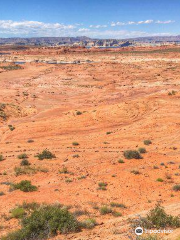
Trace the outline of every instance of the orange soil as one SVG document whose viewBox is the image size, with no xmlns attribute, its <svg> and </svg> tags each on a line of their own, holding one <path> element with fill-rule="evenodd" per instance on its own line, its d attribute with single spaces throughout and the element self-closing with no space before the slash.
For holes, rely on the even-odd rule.
<svg viewBox="0 0 180 240">
<path fill-rule="evenodd" d="M 179 168 L 180 162 L 180 103 L 179 78 L 180 54 L 176 53 L 139 55 L 110 53 L 100 52 L 81 53 L 53 56 L 53 59 L 59 58 L 71 60 L 88 59 L 96 61 L 92 63 L 59 65 L 51 65 L 40 63 L 26 63 L 21 70 L 5 71 L 0 72 L 0 103 L 13 104 L 19 108 L 18 112 L 8 110 L 9 117 L 7 121 L 1 121 L 0 128 L 0 151 L 6 159 L 0 163 L 0 183 L 7 182 L 16 183 L 24 179 L 31 180 L 33 184 L 39 187 L 37 192 L 25 193 L 18 190 L 9 193 L 9 186 L 0 184 L 0 190 L 6 194 L 0 197 L 0 210 L 2 225 L 7 227 L 0 230 L 0 236 L 18 227 L 18 222 L 13 220 L 7 221 L 3 218 L 3 214 L 9 214 L 10 209 L 24 201 L 30 202 L 34 201 L 51 203 L 58 202 L 68 205 L 72 205 L 74 209 L 86 209 L 90 212 L 91 216 L 96 218 L 98 223 L 104 223 L 93 230 L 86 230 L 81 233 L 58 238 L 59 239 L 119 239 L 126 239 L 122 229 L 122 235 L 113 235 L 108 238 L 103 229 L 107 222 L 107 229 L 114 227 L 108 221 L 116 222 L 112 216 L 100 216 L 99 211 L 92 208 L 93 203 L 99 206 L 113 202 L 124 203 L 128 209 L 121 210 L 123 217 L 152 208 L 159 201 L 165 206 L 179 202 L 179 193 L 173 191 L 172 187 L 180 182 Z M 27 175 L 15 176 L 14 167 L 21 165 L 17 155 L 24 152 L 28 154 L 32 166 L 39 166 L 48 168 L 49 172 L 45 173 L 40 172 L 33 175 Z M 145 147 L 147 151 L 140 160 L 126 160 L 123 156 L 123 151 L 129 149 L 137 149 L 141 147 Z M 40 161 L 33 156 L 47 148 L 56 155 L 56 159 Z M 108 183 L 106 191 L 97 190 L 98 183 L 103 181 Z M 59 171 L 65 166 L 71 174 L 60 174 Z M 144 146 L 143 140 L 150 139 L 153 143 L 148 146 Z M 23 59 L 34 59 L 33 55 L 21 55 Z M 175 95 L 169 97 L 168 92 L 173 90 L 177 91 Z M 140 175 L 134 175 L 131 170 L 138 170 Z M 15 127 L 14 131 L 9 130 L 9 123 Z M 79 146 L 72 146 L 73 141 L 78 141 Z M 124 159 L 125 163 L 119 164 L 118 159 Z M 67 183 L 65 178 L 70 178 L 73 182 Z M 162 178 L 164 182 L 157 182 L 156 178 Z M 33 143 L 27 143 L 28 139 L 34 139 Z M 43 50 L 41 50 L 38 57 L 42 58 Z M 82 115 L 77 115 L 76 111 L 81 111 Z M 79 158 L 73 158 L 75 154 L 79 154 Z M 122 218 L 118 218 L 121 223 L 123 228 Z M 78 180 L 82 176 L 86 176 L 86 178 Z M 167 180 L 167 174 L 172 178 Z M 160 169 L 153 169 L 156 165 Z M 45 57 L 49 60 L 49 54 Z"/>
</svg>

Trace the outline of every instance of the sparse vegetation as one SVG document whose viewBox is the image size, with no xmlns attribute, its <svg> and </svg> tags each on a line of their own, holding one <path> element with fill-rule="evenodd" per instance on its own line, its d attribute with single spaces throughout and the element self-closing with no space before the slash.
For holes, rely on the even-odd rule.
<svg viewBox="0 0 180 240">
<path fill-rule="evenodd" d="M 21 153 L 23 154 L 18 155 L 18 158 L 21 159 L 27 159 L 28 157 L 26 153 Z"/>
<path fill-rule="evenodd" d="M 5 70 L 10 71 L 15 70 L 22 69 L 22 67 L 18 65 L 10 65 L 8 66 L 0 66 L 0 68 Z"/>
<path fill-rule="evenodd" d="M 139 148 L 138 151 L 143 154 L 144 153 L 146 153 L 146 149 L 144 148 Z"/>
<path fill-rule="evenodd" d="M 139 175 L 141 173 L 137 170 L 133 170 L 130 172 L 136 175 Z"/>
<path fill-rule="evenodd" d="M 77 142 L 73 142 L 72 145 L 74 146 L 78 146 L 80 144 Z"/>
<path fill-rule="evenodd" d="M 92 218 L 87 218 L 89 219 L 84 220 L 81 224 L 83 228 L 91 229 L 95 227 L 97 225 L 96 220 Z"/>
<path fill-rule="evenodd" d="M 106 132 L 107 135 L 111 134 L 113 132 L 108 131 L 110 132 Z"/>
<path fill-rule="evenodd" d="M 15 130 L 15 127 L 11 125 L 8 125 L 8 126 L 11 131 Z"/>
<path fill-rule="evenodd" d="M 180 184 L 176 184 L 178 185 L 174 185 L 173 188 L 174 191 L 180 191 Z"/>
<path fill-rule="evenodd" d="M 38 188 L 30 183 L 32 182 L 27 180 L 22 180 L 21 182 L 16 184 L 12 184 L 11 188 L 13 189 L 11 190 L 15 190 L 18 189 L 24 192 L 30 192 L 37 191 Z"/>
<path fill-rule="evenodd" d="M 29 166 L 30 164 L 30 163 L 27 159 L 23 159 L 20 164 L 22 166 Z"/>
<path fill-rule="evenodd" d="M 121 158 L 120 160 L 119 158 L 118 163 L 124 163 L 124 162 Z"/>
<path fill-rule="evenodd" d="M 105 205 L 105 206 L 100 207 L 100 209 L 99 210 L 101 215 L 105 215 L 111 213 L 112 213 L 112 209 L 109 207 Z"/>
<path fill-rule="evenodd" d="M 0 161 L 1 161 L 5 160 L 4 156 L 1 154 L 0 155 Z"/>
<path fill-rule="evenodd" d="M 144 140 L 144 145 L 148 145 L 152 144 L 152 141 L 150 140 Z"/>
<path fill-rule="evenodd" d="M 47 239 L 54 236 L 58 234 L 59 232 L 63 234 L 67 233 L 76 232 L 80 231 L 81 227 L 80 223 L 76 220 L 76 219 L 66 208 L 62 208 L 58 206 L 54 205 L 44 205 L 46 206 L 42 206 L 39 208 L 34 210 L 32 213 L 21 220 L 21 229 L 11 233 L 6 236 L 3 237 L 2 240 L 24 240 L 24 239 L 28 240 L 37 239 L 42 240 Z"/>
<path fill-rule="evenodd" d="M 11 212 L 11 217 L 14 218 L 18 218 L 16 219 L 22 218 L 25 214 L 25 210 L 23 208 L 19 207 L 12 209 Z"/>
<path fill-rule="evenodd" d="M 128 150 L 124 151 L 124 157 L 127 159 L 142 159 L 142 157 L 138 151 L 134 150 Z"/>
<path fill-rule="evenodd" d="M 151 210 L 150 211 L 145 218 L 140 219 L 137 224 L 143 228 L 149 229 L 154 228 L 158 229 L 162 228 L 171 227 L 177 228 L 180 227 L 180 221 L 179 217 L 174 216 L 170 215 L 168 215 L 165 211 L 163 207 L 158 204 Z"/>
<path fill-rule="evenodd" d="M 59 172 L 61 174 L 68 174 L 69 173 L 67 167 L 63 167 L 61 171 L 60 169 Z"/>
<path fill-rule="evenodd" d="M 171 96 L 176 94 L 176 91 L 172 90 L 171 92 L 168 92 L 168 95 Z"/>
<path fill-rule="evenodd" d="M 76 114 L 77 115 L 81 115 L 83 113 L 81 111 L 77 111 Z"/>
<path fill-rule="evenodd" d="M 99 185 L 98 190 L 107 190 L 107 188 L 106 188 L 108 184 L 104 182 L 99 182 L 98 185 L 98 187 Z"/>
<path fill-rule="evenodd" d="M 110 205 L 111 207 L 122 208 L 126 208 L 126 206 L 125 205 L 121 203 L 111 202 Z"/>
<path fill-rule="evenodd" d="M 161 178 L 157 178 L 157 180 L 155 181 L 161 182 L 165 181 Z"/>
<path fill-rule="evenodd" d="M 39 153 L 35 156 L 38 157 L 39 160 L 50 159 L 56 158 L 55 154 L 51 153 L 48 149 L 43 150 L 41 153 Z"/>
<path fill-rule="evenodd" d="M 36 172 L 40 172 L 47 173 L 48 171 L 48 169 L 47 168 L 37 167 L 23 166 L 21 167 L 16 167 L 14 168 L 15 174 L 16 176 L 23 175 L 30 175 L 38 173 Z"/>
</svg>

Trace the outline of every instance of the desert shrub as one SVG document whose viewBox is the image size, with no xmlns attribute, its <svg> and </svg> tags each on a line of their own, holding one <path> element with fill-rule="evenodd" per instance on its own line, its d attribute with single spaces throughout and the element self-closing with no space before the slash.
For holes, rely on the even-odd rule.
<svg viewBox="0 0 180 240">
<path fill-rule="evenodd" d="M 111 134 L 113 132 L 106 132 L 107 135 Z"/>
<path fill-rule="evenodd" d="M 110 207 L 106 206 L 102 206 L 102 208 L 101 206 L 99 210 L 101 215 L 105 215 L 111 213 L 112 213 L 112 209 Z"/>
<path fill-rule="evenodd" d="M 106 188 L 108 184 L 104 182 L 99 182 L 98 185 L 99 186 L 98 190 L 108 190 Z"/>
<path fill-rule="evenodd" d="M 165 181 L 161 178 L 157 178 L 157 180 L 155 181 L 161 182 Z"/>
<path fill-rule="evenodd" d="M 139 175 L 141 173 L 137 170 L 133 170 L 130 172 L 136 175 Z"/>
<path fill-rule="evenodd" d="M 180 191 L 180 184 L 176 184 L 178 185 L 174 185 L 173 188 L 174 191 Z"/>
<path fill-rule="evenodd" d="M 2 191 L 0 191 L 0 196 L 2 196 L 6 194 Z"/>
<path fill-rule="evenodd" d="M 28 158 L 28 157 L 26 153 L 23 153 L 19 155 L 18 156 L 19 159 L 24 159 Z"/>
<path fill-rule="evenodd" d="M 95 219 L 90 218 L 88 219 L 87 219 L 82 222 L 81 223 L 82 227 L 85 228 L 90 229 L 94 228 L 97 224 Z"/>
<path fill-rule="evenodd" d="M 125 205 L 121 203 L 111 202 L 110 205 L 112 207 L 122 208 L 126 208 L 126 206 Z"/>
<path fill-rule="evenodd" d="M 77 111 L 76 114 L 77 115 L 81 115 L 83 113 L 81 111 Z"/>
<path fill-rule="evenodd" d="M 35 156 L 38 157 L 39 160 L 49 159 L 56 158 L 55 154 L 51 153 L 48 149 L 46 149 L 41 152 L 43 153 L 39 153 Z"/>
<path fill-rule="evenodd" d="M 1 68 L 8 71 L 15 70 L 22 69 L 22 67 L 18 65 L 14 64 L 16 65 L 2 66 L 0 68 Z"/>
<path fill-rule="evenodd" d="M 9 128 L 12 132 L 15 128 L 15 127 L 11 125 L 8 125 Z"/>
<path fill-rule="evenodd" d="M 148 229 L 155 228 L 159 229 L 161 228 L 172 227 L 176 227 L 176 228 L 180 227 L 180 221 L 179 217 L 175 217 L 171 215 L 168 215 L 165 211 L 163 207 L 158 204 L 159 205 L 156 205 L 154 209 L 150 210 L 150 211 L 146 217 L 147 218 L 142 219 L 141 225 L 140 226 Z"/>
<path fill-rule="evenodd" d="M 73 142 L 72 145 L 74 146 L 78 146 L 80 144 L 77 142 Z"/>
<path fill-rule="evenodd" d="M 122 213 L 116 211 L 112 211 L 112 215 L 115 217 L 119 217 L 122 216 Z"/>
<path fill-rule="evenodd" d="M 34 141 L 33 139 L 30 139 L 26 142 L 31 143 L 35 142 Z"/>
<path fill-rule="evenodd" d="M 150 140 L 144 140 L 144 145 L 148 145 L 152 144 L 152 141 Z"/>
<path fill-rule="evenodd" d="M 6 160 L 5 159 L 3 156 L 3 155 L 0 154 L 0 161 Z"/>
<path fill-rule="evenodd" d="M 31 181 L 26 180 L 22 180 L 20 183 L 14 184 L 13 183 L 12 187 L 14 190 L 18 189 L 24 192 L 28 192 L 37 191 L 37 187 L 31 184 Z"/>
<path fill-rule="evenodd" d="M 71 183 L 73 180 L 69 178 L 68 178 L 64 181 L 67 183 Z"/>
<path fill-rule="evenodd" d="M 81 157 L 77 154 L 73 155 L 73 158 L 77 158 Z"/>
<path fill-rule="evenodd" d="M 60 232 L 61 233 L 65 233 L 76 232 L 80 231 L 81 226 L 80 225 L 80 224 L 75 218 L 67 209 L 63 208 L 61 208 L 58 206 L 48 205 L 50 206 L 44 206 L 34 211 L 28 216 L 24 218 L 21 220 L 21 224 L 22 228 L 19 230 L 15 232 L 11 233 L 1 239 L 4 240 L 30 240 L 35 239 L 42 240 L 47 239 L 56 235 Z"/>
<path fill-rule="evenodd" d="M 124 162 L 121 158 L 120 160 L 119 158 L 118 163 L 124 163 Z"/>
<path fill-rule="evenodd" d="M 141 153 L 146 153 L 146 149 L 144 148 L 140 148 L 137 150 Z"/>
<path fill-rule="evenodd" d="M 67 168 L 68 167 L 63 167 L 61 171 L 60 169 L 59 172 L 61 174 L 68 174 L 69 172 Z"/>
<path fill-rule="evenodd" d="M 78 180 L 81 180 L 87 178 L 85 177 L 87 176 L 83 175 L 79 177 L 78 176 Z"/>
<path fill-rule="evenodd" d="M 159 167 L 155 165 L 154 164 L 153 169 L 159 169 Z"/>
<path fill-rule="evenodd" d="M 84 215 L 88 215 L 90 213 L 86 210 L 75 210 L 73 213 L 74 216 L 77 217 Z"/>
<path fill-rule="evenodd" d="M 128 150 L 124 151 L 124 157 L 127 159 L 142 159 L 142 157 L 138 151 L 134 150 Z"/>
<path fill-rule="evenodd" d="M 173 90 L 170 92 L 168 92 L 168 95 L 172 96 L 170 95 L 175 95 L 176 93 L 177 92 Z"/>
<path fill-rule="evenodd" d="M 14 168 L 15 174 L 16 176 L 23 175 L 30 175 L 38 173 L 36 172 L 40 172 L 47 173 L 48 171 L 48 169 L 47 168 L 35 167 L 25 166 L 21 166 L 23 167 L 16 167 Z"/>
<path fill-rule="evenodd" d="M 12 209 L 11 212 L 11 217 L 14 218 L 18 218 L 16 219 L 22 218 L 25 214 L 25 210 L 23 208 L 19 207 Z"/>
<path fill-rule="evenodd" d="M 23 159 L 20 164 L 22 166 L 29 166 L 30 164 L 28 160 L 27 159 Z"/>
</svg>

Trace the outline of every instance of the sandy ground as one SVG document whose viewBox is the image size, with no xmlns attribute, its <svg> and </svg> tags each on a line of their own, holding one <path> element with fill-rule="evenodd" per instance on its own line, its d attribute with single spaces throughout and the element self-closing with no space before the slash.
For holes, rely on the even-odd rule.
<svg viewBox="0 0 180 240">
<path fill-rule="evenodd" d="M 95 218 L 100 225 L 94 229 L 67 236 L 59 236 L 55 239 L 75 239 L 79 240 L 100 239 L 129 239 L 129 232 L 126 220 L 129 216 L 151 209 L 158 201 L 167 208 L 169 212 L 175 215 L 180 215 L 180 208 L 178 204 L 180 197 L 179 193 L 172 190 L 173 185 L 180 183 L 180 85 L 180 54 L 176 53 L 159 54 L 123 54 L 104 52 L 77 53 L 57 54 L 52 57 L 44 56 L 40 51 L 39 55 L 16 55 L 6 56 L 7 59 L 27 60 L 40 59 L 66 61 L 81 60 L 83 64 L 50 64 L 30 62 L 22 65 L 22 69 L 9 71 L 0 69 L 0 103 L 6 104 L 5 112 L 7 116 L 6 120 L 0 119 L 0 151 L 6 159 L 0 163 L 0 190 L 6 194 L 0 197 L 0 209 L 2 229 L 0 229 L 0 236 L 18 227 L 18 222 L 13 220 L 8 221 L 4 218 L 15 205 L 27 201 L 45 202 L 50 203 L 59 202 L 66 205 L 71 205 L 73 210 L 89 210 L 89 216 Z M 16 157 L 25 151 L 32 166 L 46 168 L 50 171 L 45 173 L 41 172 L 35 174 L 15 176 L 14 168 L 19 166 L 21 160 Z M 109 205 L 112 201 L 127 205 L 126 209 L 115 209 L 122 213 L 122 217 L 116 218 L 111 215 L 102 216 L 93 206 Z M 16 183 L 22 180 L 31 180 L 34 185 L 38 186 L 38 192 L 25 193 L 18 190 L 11 192 L 5 182 Z M 129 149 L 137 149 L 144 146 L 147 151 L 140 160 L 125 160 L 122 151 Z M 56 155 L 56 159 L 40 161 L 34 156 L 46 148 Z M 99 181 L 108 183 L 106 191 L 97 190 Z M 67 167 L 69 174 L 59 174 L 63 167 Z M 177 229 L 169 239 L 176 239 L 179 233 Z M 143 142 L 149 138 L 153 143 L 146 147 Z M 11 132 L 8 125 L 12 125 L 16 128 Z M 168 95 L 172 90 L 176 91 L 176 95 Z M 136 175 L 131 172 L 136 169 L 140 174 Z M 72 146 L 74 141 L 78 142 L 79 146 Z M 162 178 L 164 182 L 158 182 L 156 178 Z M 118 163 L 118 159 L 123 159 L 124 163 Z M 0 63 L 1 67 L 10 63 Z M 67 183 L 66 178 L 73 181 Z M 87 60 L 94 61 L 88 64 Z M 27 143 L 30 138 L 33 142 Z M 81 114 L 77 115 L 78 110 Z"/>
</svg>

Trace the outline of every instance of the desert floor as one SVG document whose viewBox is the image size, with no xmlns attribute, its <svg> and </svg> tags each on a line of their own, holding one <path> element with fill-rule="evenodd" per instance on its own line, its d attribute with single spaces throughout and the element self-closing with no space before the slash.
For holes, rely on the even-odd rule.
<svg viewBox="0 0 180 240">
<path fill-rule="evenodd" d="M 18 228 L 18 221 L 13 219 L 5 219 L 11 209 L 25 201 L 29 202 L 50 203 L 58 202 L 72 207 L 70 211 L 83 211 L 88 213 L 79 217 L 83 219 L 90 217 L 95 218 L 99 225 L 92 230 L 83 230 L 82 232 L 65 236 L 61 235 L 53 239 L 63 239 L 92 240 L 101 239 L 105 240 L 128 239 L 131 234 L 127 219 L 141 213 L 145 213 L 159 202 L 173 215 L 180 215 L 180 193 L 172 190 L 173 186 L 180 183 L 180 57 L 180 53 L 171 51 L 147 52 L 110 52 L 106 51 L 74 52 L 57 52 L 49 50 L 40 50 L 36 52 L 31 50 L 27 53 L 22 51 L 0 56 L 0 60 L 8 60 L 25 61 L 21 69 L 13 70 L 0 69 L 0 110 L 6 117 L 0 116 L 0 152 L 6 159 L 0 162 L 0 191 L 6 193 L 0 197 L 0 209 L 1 221 L 0 236 Z M 21 160 L 16 156 L 25 152 L 32 167 L 39 169 L 36 173 L 15 175 L 15 167 L 20 167 Z M 38 191 L 28 193 L 17 190 L 10 192 L 8 183 L 17 183 L 22 180 L 31 180 L 32 184 L 38 186 Z M 127 208 L 115 209 L 122 213 L 122 217 L 115 217 L 111 214 L 101 215 L 97 209 L 103 205 L 110 205 L 111 201 L 125 204 Z M 122 153 L 126 150 L 135 150 L 145 146 L 147 153 L 142 154 L 143 159 L 125 159 Z M 34 156 L 47 148 L 57 156 L 53 159 L 40 161 Z M 70 62 L 66 64 L 48 64 L 44 62 L 33 62 L 44 59 Z M 107 182 L 106 190 L 98 190 L 98 182 Z M 178 228 L 168 239 L 176 239 L 180 234 Z M 13 65 L 9 62 L 1 62 L 0 67 Z M 147 146 L 143 144 L 148 138 L 153 143 Z M 66 167 L 69 173 L 59 173 Z M 11 131 L 8 125 L 12 125 L 15 129 Z M 124 163 L 119 163 L 118 159 L 123 159 Z M 81 61 L 73 65 L 72 61 Z M 74 147 L 73 142 L 80 143 Z M 156 180 L 162 178 L 162 183 Z M 174 90 L 175 94 L 168 94 Z"/>
</svg>

